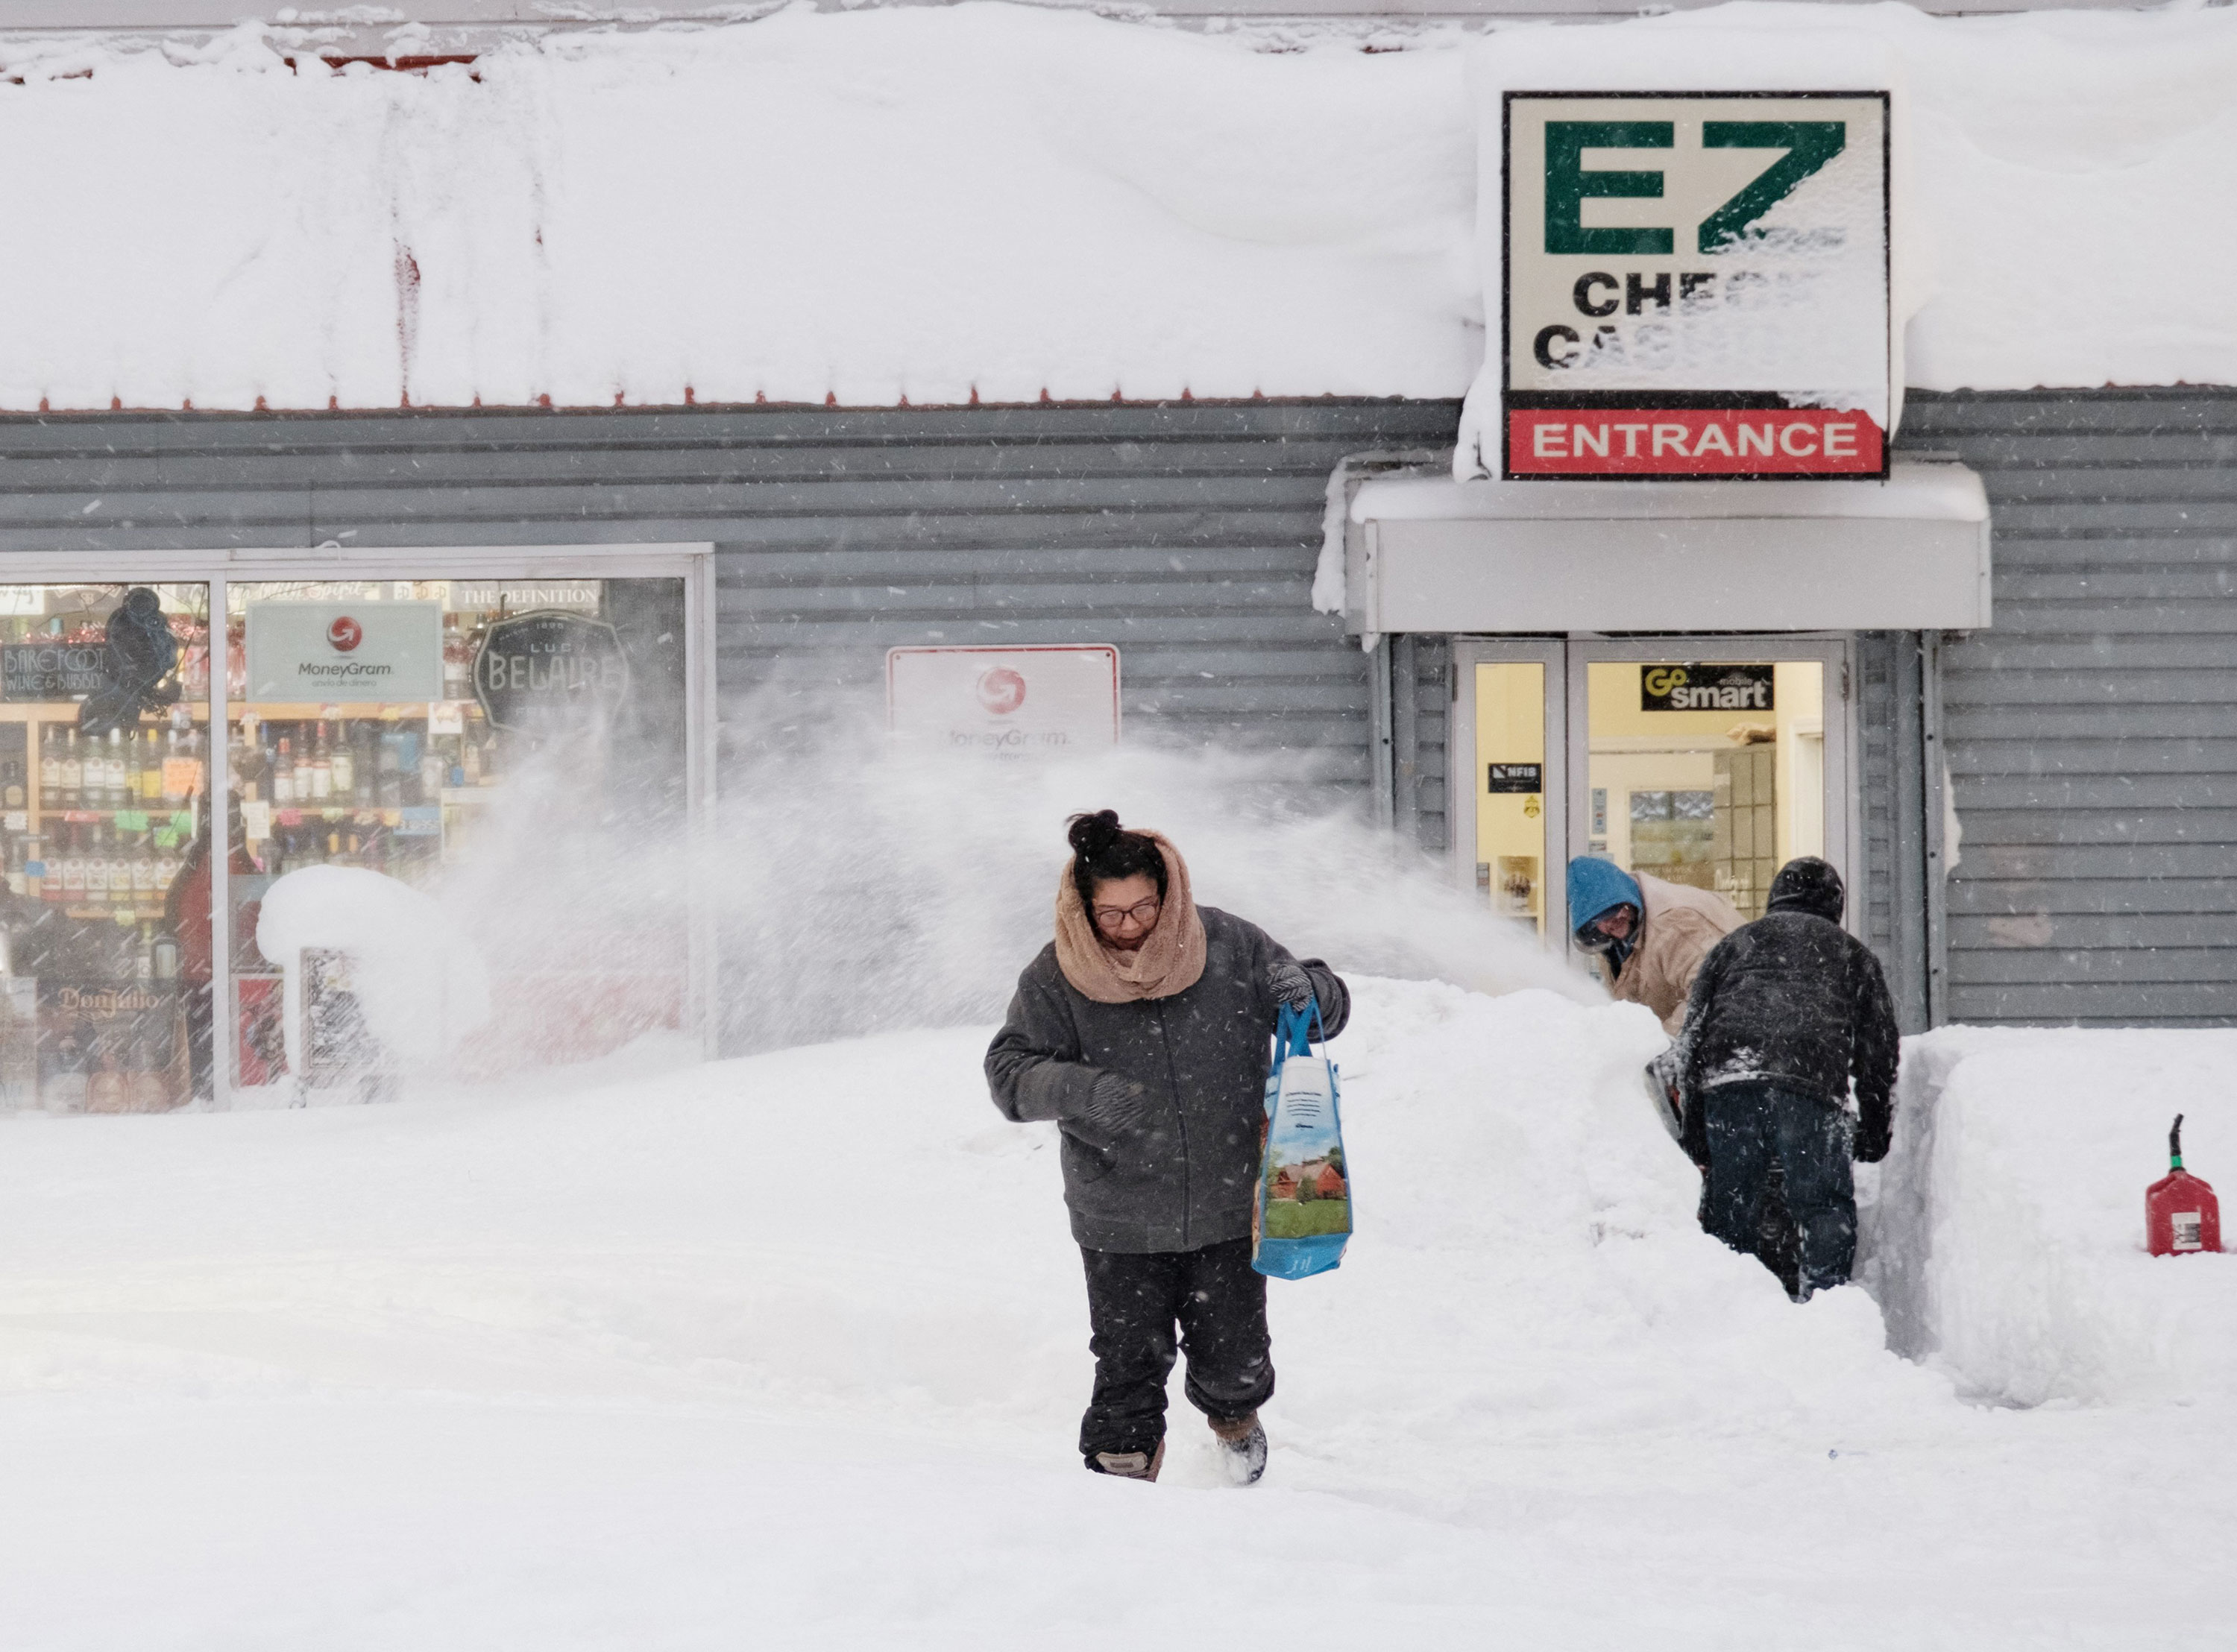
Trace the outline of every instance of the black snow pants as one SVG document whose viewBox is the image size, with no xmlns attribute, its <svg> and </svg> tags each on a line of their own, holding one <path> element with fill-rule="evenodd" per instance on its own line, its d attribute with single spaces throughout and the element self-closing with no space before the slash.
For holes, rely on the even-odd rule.
<svg viewBox="0 0 2237 1652">
<path fill-rule="evenodd" d="M 1091 1466 L 1097 1453 L 1153 1452 L 1165 1432 L 1166 1384 L 1178 1350 L 1187 1354 L 1186 1396 L 1207 1417 L 1236 1419 L 1257 1411 L 1273 1393 L 1275 1380 L 1265 1312 L 1265 1280 L 1251 1267 L 1250 1240 L 1239 1239 L 1189 1251 L 1137 1254 L 1083 1248 L 1096 1371 L 1092 1399 L 1082 1421 L 1079 1448 Z"/>
<path fill-rule="evenodd" d="M 1704 1229 L 1737 1250 L 1758 1255 L 1777 1273 L 1777 1260 L 1764 1254 L 1762 1209 L 1776 1170 L 1796 1239 L 1798 1284 L 1792 1288 L 1798 1300 L 1850 1280 L 1857 1245 L 1849 1120 L 1843 1110 L 1820 1097 L 1767 1082 L 1722 1085 L 1701 1093 L 1708 1157 L 1702 1214 Z"/>
</svg>

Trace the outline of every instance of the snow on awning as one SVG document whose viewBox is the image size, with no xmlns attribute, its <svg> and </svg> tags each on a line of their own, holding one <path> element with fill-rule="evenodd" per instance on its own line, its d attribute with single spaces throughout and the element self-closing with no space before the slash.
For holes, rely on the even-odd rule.
<svg viewBox="0 0 2237 1652">
<path fill-rule="evenodd" d="M 1697 630 L 1975 629 L 1990 623 L 1990 507 L 1979 477 L 1962 464 L 1897 462 L 1888 481 L 1574 482 L 1456 482 L 1442 477 L 1378 479 L 1360 484 L 1351 501 L 1346 541 L 1348 616 L 1361 633 Z"/>
</svg>

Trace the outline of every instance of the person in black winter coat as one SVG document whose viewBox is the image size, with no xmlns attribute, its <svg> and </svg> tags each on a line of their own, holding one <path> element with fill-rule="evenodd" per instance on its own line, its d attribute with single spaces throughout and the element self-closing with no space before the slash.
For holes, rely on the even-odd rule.
<svg viewBox="0 0 2237 1652">
<path fill-rule="evenodd" d="M 1257 927 L 1224 912 L 1195 906 L 1179 852 L 1156 833 L 1126 832 L 1110 811 L 1072 820 L 1073 859 L 1059 882 L 1055 939 L 1023 971 L 1004 1025 L 986 1054 L 993 1103 L 1012 1121 L 1055 1120 L 1061 1132 L 1060 1160 L 1072 1234 L 1083 1252 L 1096 1376 L 1079 1445 L 1086 1466 L 1096 1472 L 1154 1480 L 1164 1454 L 1167 1379 L 1180 1350 L 1188 1356 L 1187 1398 L 1206 1414 L 1231 1479 L 1247 1484 L 1264 1470 L 1267 1443 L 1256 1415 L 1274 1388 L 1264 1278 L 1252 1269 L 1250 1233 L 1273 1030 L 1281 1007 L 1316 1008 L 1325 1037 L 1343 1030 L 1350 1002 L 1343 981 L 1317 959 L 1297 960 Z"/>
<path fill-rule="evenodd" d="M 1759 1254 L 1758 1213 L 1776 1167 L 1798 1241 L 1798 1300 L 1850 1279 L 1857 1226 L 1850 1158 L 1877 1162 L 1889 1150 L 1899 1043 L 1893 1008 L 1877 958 L 1840 926 L 1845 896 L 1838 871 L 1821 859 L 1806 856 L 1786 864 L 1772 884 L 1765 916 L 1735 931 L 1712 949 L 1696 977 L 1679 1050 L 1687 1150 L 1705 1172 L 1702 1225 L 1734 1248 Z M 1852 1136 L 1846 1104 L 1852 1089 L 1858 1109 Z"/>
</svg>

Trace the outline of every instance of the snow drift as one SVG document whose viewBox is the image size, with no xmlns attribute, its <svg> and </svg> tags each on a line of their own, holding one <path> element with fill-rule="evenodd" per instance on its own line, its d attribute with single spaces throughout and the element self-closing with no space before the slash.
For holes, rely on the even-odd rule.
<svg viewBox="0 0 2237 1652">
<path fill-rule="evenodd" d="M 1291 30 L 1276 54 L 1242 38 L 975 3 L 824 14 L 797 8 L 733 27 L 528 38 L 424 76 L 325 69 L 304 36 L 249 23 L 201 49 L 19 39 L 1 47 L 0 142 L 40 161 L 7 174 L 0 202 L 23 255 L 0 270 L 0 408 L 292 407 L 786 401 L 856 404 L 1339 394 L 1459 396 L 1484 357 L 1475 234 L 1476 117 L 1462 86 L 1465 57 L 1526 37 L 1427 30 L 1396 52 Z M 1902 224 L 1910 385 L 1930 388 L 2237 381 L 2237 317 L 2213 277 L 2237 254 L 2234 220 L 2198 203 L 2237 199 L 2237 12 L 2208 7 L 1948 20 L 1890 5 L 1839 8 L 1838 27 L 1875 36 L 1899 65 L 1914 188 Z M 1772 42 L 1831 22 L 1822 6 L 1741 4 L 1607 25 L 1679 63 L 1702 57 L 1719 29 Z"/>
<path fill-rule="evenodd" d="M 1885 1306 L 1892 1345 L 1946 1370 L 1967 1392 L 2008 1405 L 2227 1401 L 2237 1392 L 2237 1255 L 2150 1256 L 2144 1247 L 2143 1190 L 2166 1172 L 2168 1122 L 2183 1111 L 2187 1162 L 2226 1195 L 2237 1194 L 2237 1105 L 2228 1094 L 2237 1032 L 2031 1030 L 1950 1028 L 1907 1042 L 1893 1150 L 1882 1168 L 1877 1207 L 1865 1226 L 1871 1256 L 1864 1274 Z"/>
</svg>

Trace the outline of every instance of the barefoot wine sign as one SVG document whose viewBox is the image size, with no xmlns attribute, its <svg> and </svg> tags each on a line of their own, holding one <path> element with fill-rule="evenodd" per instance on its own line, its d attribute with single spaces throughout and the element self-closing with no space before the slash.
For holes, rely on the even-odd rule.
<svg viewBox="0 0 2237 1652">
<path fill-rule="evenodd" d="M 1883 92 L 1508 92 L 1503 99 L 1503 471 L 1516 477 L 1877 477 L 1885 476 L 1891 404 L 1888 95 Z"/>
</svg>

